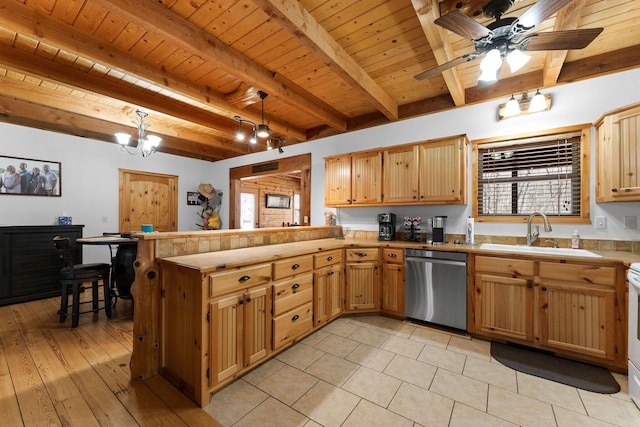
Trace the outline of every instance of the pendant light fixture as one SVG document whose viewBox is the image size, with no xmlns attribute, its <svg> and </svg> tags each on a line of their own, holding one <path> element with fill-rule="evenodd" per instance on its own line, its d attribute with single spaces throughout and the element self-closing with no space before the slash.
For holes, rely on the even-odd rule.
<svg viewBox="0 0 640 427">
<path fill-rule="evenodd" d="M 262 91 L 258 91 L 257 93 L 261 100 L 262 106 L 262 123 L 257 126 L 257 130 L 256 135 L 261 138 L 266 138 L 271 136 L 272 132 L 268 125 L 264 123 L 264 101 L 268 94 Z"/>
<path fill-rule="evenodd" d="M 118 142 L 121 146 L 121 150 L 127 152 L 132 155 L 142 154 L 142 157 L 147 157 L 156 152 L 159 145 L 162 139 L 155 135 L 146 135 L 146 130 L 151 124 L 145 120 L 149 113 L 136 109 L 137 119 L 131 122 L 137 125 L 138 136 L 135 148 L 128 145 L 131 138 L 130 134 L 126 133 L 116 133 L 115 136 Z"/>
<path fill-rule="evenodd" d="M 283 153 L 282 147 L 285 141 L 281 138 L 276 138 L 272 136 L 272 131 L 265 122 L 264 109 L 264 100 L 268 95 L 266 92 L 259 90 L 257 94 L 261 101 L 261 123 L 257 124 L 250 120 L 244 119 L 240 116 L 234 116 L 233 119 L 239 122 L 239 127 L 236 136 L 236 140 L 243 141 L 245 138 L 243 127 L 243 123 L 248 123 L 252 128 L 252 132 L 248 142 L 251 144 L 256 144 L 258 138 L 267 139 L 267 149 L 271 149 L 275 147 L 271 144 L 277 143 L 278 152 Z"/>
</svg>

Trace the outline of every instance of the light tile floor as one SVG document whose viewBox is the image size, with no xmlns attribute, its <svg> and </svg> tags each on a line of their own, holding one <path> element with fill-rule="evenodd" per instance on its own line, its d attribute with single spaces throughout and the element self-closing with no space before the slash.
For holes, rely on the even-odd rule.
<svg viewBox="0 0 640 427">
<path fill-rule="evenodd" d="M 306 426 L 386 426 L 537 426 L 573 427 L 578 426 L 640 426 L 640 411 L 631 400 L 627 392 L 627 377 L 614 374 L 622 390 L 613 396 L 589 392 L 514 371 L 491 358 L 489 342 L 470 338 L 379 316 L 364 316 L 338 319 L 215 394 L 205 410 L 225 426 Z"/>
</svg>

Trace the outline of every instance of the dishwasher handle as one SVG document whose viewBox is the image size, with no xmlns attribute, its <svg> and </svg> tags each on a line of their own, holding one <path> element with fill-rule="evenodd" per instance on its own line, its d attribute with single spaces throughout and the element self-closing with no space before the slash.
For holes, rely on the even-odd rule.
<svg viewBox="0 0 640 427">
<path fill-rule="evenodd" d="M 456 261 L 440 259 L 436 258 L 418 257 L 406 257 L 405 260 L 407 262 L 415 262 L 428 263 L 437 264 L 450 265 L 466 267 L 466 261 Z"/>
</svg>

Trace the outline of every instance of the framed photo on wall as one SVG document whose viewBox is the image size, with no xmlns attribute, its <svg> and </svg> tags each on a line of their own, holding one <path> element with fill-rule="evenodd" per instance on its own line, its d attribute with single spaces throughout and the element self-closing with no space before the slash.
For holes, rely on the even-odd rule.
<svg viewBox="0 0 640 427">
<path fill-rule="evenodd" d="M 0 155 L 0 195 L 23 195 L 40 196 L 61 197 L 61 163 L 53 161 L 14 157 Z"/>
<path fill-rule="evenodd" d="M 290 197 L 286 195 L 272 194 L 266 194 L 266 208 L 285 209 L 290 209 Z"/>
</svg>

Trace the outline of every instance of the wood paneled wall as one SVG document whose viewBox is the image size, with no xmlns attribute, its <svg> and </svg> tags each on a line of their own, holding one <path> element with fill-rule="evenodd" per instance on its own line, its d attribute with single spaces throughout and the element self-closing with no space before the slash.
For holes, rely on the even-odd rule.
<svg viewBox="0 0 640 427">
<path fill-rule="evenodd" d="M 248 189 L 254 189 L 258 190 L 259 198 L 258 220 L 259 228 L 278 227 L 293 225 L 294 206 L 293 201 L 294 194 L 300 194 L 301 188 L 301 180 L 297 177 L 286 175 L 276 175 L 253 180 L 243 181 L 241 187 L 241 191 Z M 291 199 L 290 209 L 280 209 L 266 208 L 266 194 L 288 195 Z"/>
</svg>

